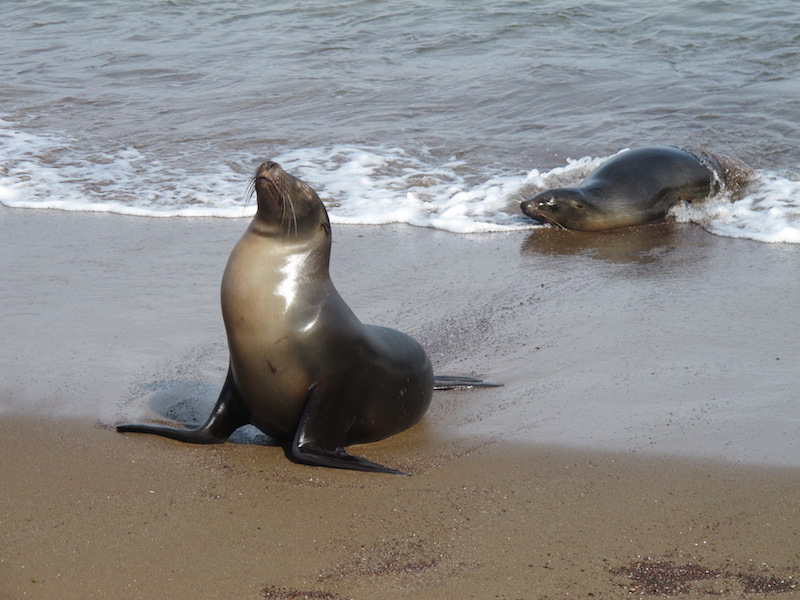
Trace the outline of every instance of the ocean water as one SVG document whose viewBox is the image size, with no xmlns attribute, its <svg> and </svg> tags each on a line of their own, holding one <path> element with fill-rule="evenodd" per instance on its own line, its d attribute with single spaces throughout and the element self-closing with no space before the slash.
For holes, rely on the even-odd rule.
<svg viewBox="0 0 800 600">
<path fill-rule="evenodd" d="M 714 234 L 777 243 L 800 243 L 800 7 L 782 0 L 670 0 L 660 3 L 629 0 L 566 1 L 357 0 L 252 2 L 225 0 L 4 1 L 0 10 L 0 69 L 0 202 L 10 207 L 108 212 L 159 217 L 212 216 L 238 218 L 253 214 L 244 197 L 248 178 L 262 160 L 274 159 L 315 187 L 327 204 L 333 222 L 371 224 L 399 222 L 463 233 L 539 227 L 518 212 L 518 202 L 543 188 L 579 180 L 605 159 L 626 148 L 656 144 L 687 146 L 740 161 L 753 169 L 753 181 L 733 204 L 728 195 L 673 211 L 677 220 L 696 223 Z"/>
</svg>

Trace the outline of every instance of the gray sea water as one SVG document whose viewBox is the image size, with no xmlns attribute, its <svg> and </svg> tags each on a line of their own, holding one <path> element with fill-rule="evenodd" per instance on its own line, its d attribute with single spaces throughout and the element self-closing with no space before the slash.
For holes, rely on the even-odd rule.
<svg viewBox="0 0 800 600">
<path fill-rule="evenodd" d="M 247 178 L 261 160 L 275 158 L 315 186 L 329 204 L 333 222 L 373 223 L 402 222 L 463 232 L 533 227 L 515 208 L 531 187 L 546 186 L 549 175 L 565 172 L 577 180 L 604 159 L 625 148 L 656 144 L 688 146 L 741 160 L 758 174 L 750 194 L 733 205 L 723 201 L 697 214 L 683 215 L 717 234 L 786 243 L 800 243 L 800 5 L 782 0 L 683 0 L 515 1 L 405 0 L 287 1 L 179 0 L 5 1 L 0 8 L 0 202 L 14 207 L 109 211 L 154 216 L 201 215 L 242 216 Z"/>
</svg>

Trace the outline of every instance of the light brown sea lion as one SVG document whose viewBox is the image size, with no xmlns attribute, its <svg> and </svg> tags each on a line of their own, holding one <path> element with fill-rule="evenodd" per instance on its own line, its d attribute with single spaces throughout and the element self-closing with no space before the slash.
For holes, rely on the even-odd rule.
<svg viewBox="0 0 800 600">
<path fill-rule="evenodd" d="M 192 430 L 149 424 L 118 425 L 117 431 L 151 433 L 193 443 L 222 443 L 239 427 L 250 423 L 286 447 L 291 460 L 304 464 L 389 473 L 400 472 L 345 452 L 344 446 L 380 440 L 407 429 L 419 421 L 428 408 L 434 389 L 493 385 L 465 377 L 434 377 L 427 354 L 413 338 L 389 328 L 362 324 L 340 296 L 329 276 L 331 228 L 325 207 L 313 189 L 272 162 L 264 162 L 258 169 L 252 182 L 257 198 L 257 213 L 231 254 L 222 279 L 221 301 L 230 355 L 230 367 L 217 403 L 205 424 Z"/>
</svg>

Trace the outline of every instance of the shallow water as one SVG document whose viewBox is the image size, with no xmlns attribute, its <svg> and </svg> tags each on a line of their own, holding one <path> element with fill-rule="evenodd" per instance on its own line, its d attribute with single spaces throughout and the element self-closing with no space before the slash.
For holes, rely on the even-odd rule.
<svg viewBox="0 0 800 600">
<path fill-rule="evenodd" d="M 0 95 L 0 201 L 8 206 L 103 211 L 156 216 L 197 215 L 242 216 L 247 178 L 261 160 L 275 158 L 307 179 L 328 202 L 333 222 L 370 223 L 402 222 L 460 232 L 535 227 L 517 212 L 519 199 L 565 169 L 575 182 L 600 160 L 625 148 L 653 144 L 690 146 L 737 159 L 756 169 L 757 179 L 743 199 L 680 212 L 678 219 L 696 221 L 715 234 L 777 242 L 800 241 L 800 11 L 780 0 L 753 3 L 701 0 L 661 3 L 602 1 L 490 2 L 479 6 L 444 0 L 429 2 L 273 2 L 266 8 L 229 0 L 141 2 L 135 6 L 118 1 L 58 3 L 48 0 L 34 4 L 13 0 L 0 7 L 5 33 L 0 40 L 0 62 L 5 76 Z"/>
</svg>

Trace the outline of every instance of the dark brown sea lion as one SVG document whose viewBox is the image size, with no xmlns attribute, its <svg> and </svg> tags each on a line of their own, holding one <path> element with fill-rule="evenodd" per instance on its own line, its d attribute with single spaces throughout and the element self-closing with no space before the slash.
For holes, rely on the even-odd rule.
<svg viewBox="0 0 800 600">
<path fill-rule="evenodd" d="M 574 188 L 558 188 L 545 191 L 521 203 L 522 212 L 535 220 L 573 230 L 594 231 L 646 223 L 663 218 L 674 205 L 681 201 L 690 202 L 708 197 L 720 192 L 725 172 L 714 157 L 673 147 L 648 147 L 624 152 L 607 161 Z"/>
<path fill-rule="evenodd" d="M 193 443 L 223 443 L 237 428 L 250 423 L 286 447 L 291 460 L 304 464 L 389 473 L 400 472 L 345 452 L 344 446 L 380 440 L 407 429 L 419 421 L 428 408 L 434 389 L 488 385 L 476 379 L 457 377 L 434 378 L 427 354 L 412 337 L 388 328 L 362 324 L 340 296 L 329 277 L 331 227 L 325 207 L 313 189 L 271 161 L 259 166 L 252 183 L 257 196 L 257 213 L 230 256 L 222 281 L 221 301 L 230 355 L 229 371 L 217 403 L 205 424 L 192 430 L 149 424 L 118 425 L 117 431 L 151 433 Z"/>
</svg>

